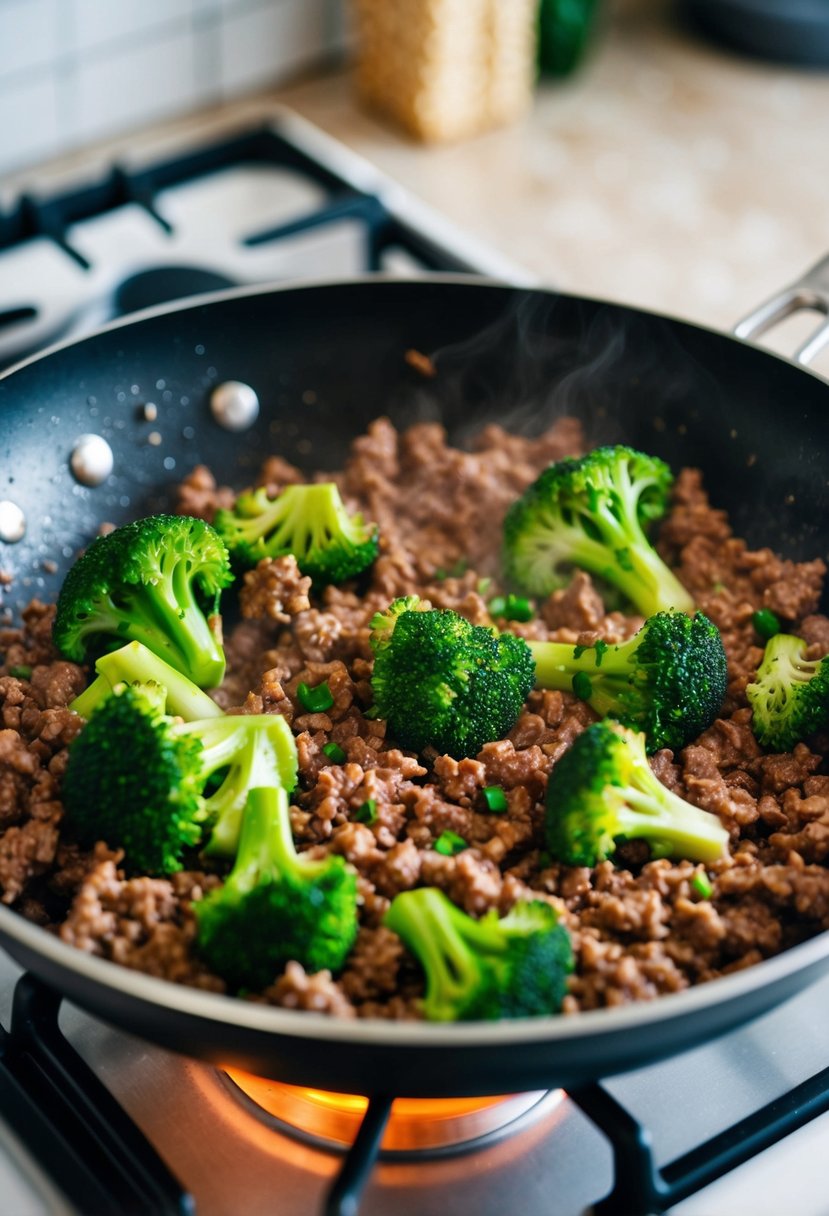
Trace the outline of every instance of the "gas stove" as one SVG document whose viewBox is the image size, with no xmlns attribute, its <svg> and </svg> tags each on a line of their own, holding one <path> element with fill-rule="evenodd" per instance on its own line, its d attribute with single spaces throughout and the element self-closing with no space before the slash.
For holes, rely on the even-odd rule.
<svg viewBox="0 0 829 1216">
<path fill-rule="evenodd" d="M 106 1216 L 197 1212 L 201 1216 L 312 1216 L 389 1216 L 502 1216 L 575 1216 L 591 1208 L 605 1216 L 670 1210 L 678 1216 L 823 1215 L 827 1210 L 821 1146 L 829 1121 L 829 1036 L 825 1016 L 829 979 L 741 1030 L 666 1062 L 566 1094 L 555 1091 L 440 1104 L 374 1100 L 295 1089 L 179 1057 L 107 1026 L 58 998 L 0 954 L 0 1058 L 0 1207 L 11 1216 Z M 0 365 L 151 304 L 220 287 L 279 279 L 352 277 L 370 271 L 415 275 L 435 270 L 467 272 L 530 285 L 533 275 L 466 237 L 360 160 L 292 114 L 278 113 L 272 121 L 126 163 L 53 194 L 31 193 L 0 210 Z"/>
<path fill-rule="evenodd" d="M 267 123 L 136 158 L 126 158 L 103 173 L 53 192 L 32 191 L 0 208 L 0 368 L 56 341 L 76 337 L 116 317 L 171 300 L 228 287 L 275 281 L 350 278 L 367 271 L 413 276 L 432 270 L 464 272 L 530 285 L 533 275 L 465 235 L 358 157 L 291 112 L 279 111 Z"/>
</svg>

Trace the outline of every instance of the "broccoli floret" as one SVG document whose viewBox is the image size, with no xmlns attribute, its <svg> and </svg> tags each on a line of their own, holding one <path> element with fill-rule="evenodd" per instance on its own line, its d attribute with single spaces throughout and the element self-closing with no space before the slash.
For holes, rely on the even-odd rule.
<svg viewBox="0 0 829 1216">
<path fill-rule="evenodd" d="M 767 642 L 763 658 L 754 682 L 747 686 L 746 694 L 753 713 L 753 730 L 758 740 L 764 747 L 780 752 L 790 751 L 795 744 L 825 726 L 829 720 L 829 656 L 815 660 L 805 660 L 807 643 L 797 636 L 779 633 Z"/>
<path fill-rule="evenodd" d="M 70 709 L 88 719 L 119 684 L 143 684 L 152 681 L 166 689 L 166 705 L 168 712 L 189 721 L 222 716 L 222 710 L 205 692 L 139 642 L 132 642 L 99 658 L 95 665 L 97 677 L 88 688 L 69 705 Z"/>
<path fill-rule="evenodd" d="M 207 827 L 214 826 L 209 851 L 232 856 L 238 841 L 239 822 L 249 789 L 269 783 L 292 789 L 296 783 L 297 759 L 294 737 L 284 718 L 276 714 L 224 716 L 188 722 L 174 720 L 164 713 L 164 690 L 158 686 L 119 685 L 105 698 L 71 746 L 62 792 L 67 821 L 83 844 L 102 840 L 125 851 L 126 863 L 133 872 L 163 874 L 180 869 L 184 850 L 200 842 Z M 148 694 L 150 688 L 161 691 L 161 698 Z M 206 789 L 211 779 L 217 788 Z"/>
<path fill-rule="evenodd" d="M 219 628 L 211 628 L 198 601 L 200 593 L 216 615 L 221 591 L 233 580 L 226 548 L 214 530 L 202 520 L 183 516 L 157 515 L 133 522 L 95 540 L 69 571 L 60 591 L 53 633 L 55 643 L 65 656 L 79 663 L 86 659 L 90 648 L 113 649 L 128 640 L 139 641 L 202 688 L 220 684 L 226 669 Z"/>
<path fill-rule="evenodd" d="M 548 781 L 545 828 L 548 848 L 555 857 L 569 865 L 592 866 L 612 856 L 618 839 L 646 839 L 654 857 L 683 858 L 708 863 L 725 855 L 729 835 L 716 815 L 693 806 L 661 784 L 650 768 L 644 746 L 644 736 L 630 731 L 620 725 L 603 722 L 595 723 L 581 734 L 555 766 Z"/>
<path fill-rule="evenodd" d="M 357 891 L 355 871 L 337 855 L 315 860 L 294 851 L 287 795 L 283 789 L 270 787 L 250 790 L 243 813 L 237 856 L 224 885 L 193 906 L 198 923 L 197 946 L 208 966 L 235 988 L 244 986 L 256 990 L 266 987 L 289 960 L 297 961 L 310 972 L 341 968 L 357 934 Z"/>
<path fill-rule="evenodd" d="M 398 934 L 423 967 L 426 978 L 426 995 L 422 1006 L 427 1020 L 443 1021 L 510 1018 L 549 1015 L 559 1011 L 573 962 L 570 940 L 554 909 L 544 901 L 520 902 L 501 920 L 493 908 L 478 921 L 469 916 L 435 888 L 421 888 L 396 895 L 384 919 L 384 924 Z"/>
<path fill-rule="evenodd" d="M 678 751 L 714 722 L 725 699 L 727 683 L 727 661 L 718 628 L 700 612 L 691 618 L 682 612 L 660 612 L 651 617 L 632 638 L 618 646 L 599 641 L 587 647 L 559 643 L 530 641 L 528 645 L 536 662 L 536 683 L 539 687 L 573 691 L 599 714 L 612 716 L 632 729 L 644 731 L 649 753 L 665 747 Z"/>
<path fill-rule="evenodd" d="M 574 566 L 599 576 L 622 592 L 645 617 L 669 608 L 690 612 L 695 608 L 691 597 L 647 540 L 643 527 L 664 514 L 673 476 L 663 461 L 624 446 L 598 448 L 580 459 L 567 458 L 548 467 L 509 510 L 504 522 L 504 560 L 508 576 L 521 590 L 543 596 L 566 583 Z"/>
<path fill-rule="evenodd" d="M 311 578 L 316 588 L 344 581 L 359 574 L 375 560 L 378 550 L 378 530 L 375 524 L 366 524 L 360 514 L 348 515 L 335 483 L 287 486 L 275 499 L 269 499 L 264 487 L 240 495 L 233 509 L 218 510 L 214 521 L 215 527 L 225 542 L 235 562 L 244 567 L 252 567 L 262 558 L 293 554 L 302 572 Z"/>
<path fill-rule="evenodd" d="M 371 642 L 376 657 L 372 679 L 376 715 L 387 720 L 390 732 L 402 747 L 419 752 L 429 746 L 458 758 L 476 754 L 485 742 L 503 738 L 514 724 L 533 685 L 534 665 L 530 651 L 523 639 L 472 624 L 452 610 L 427 610 L 414 595 L 395 600 L 385 612 L 373 616 Z"/>
</svg>

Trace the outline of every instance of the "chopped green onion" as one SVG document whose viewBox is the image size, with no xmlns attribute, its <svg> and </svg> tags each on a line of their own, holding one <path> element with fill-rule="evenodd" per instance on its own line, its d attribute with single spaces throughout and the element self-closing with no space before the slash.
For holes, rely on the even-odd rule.
<svg viewBox="0 0 829 1216">
<path fill-rule="evenodd" d="M 464 850 L 467 846 L 467 842 L 464 838 L 450 830 L 445 830 L 434 842 L 434 849 L 439 853 L 446 856 L 453 856 Z"/>
<path fill-rule="evenodd" d="M 354 819 L 358 822 L 370 825 L 376 822 L 378 818 L 376 799 L 370 798 L 363 802 L 354 814 Z"/>
<path fill-rule="evenodd" d="M 594 645 L 594 657 L 595 665 L 597 668 L 601 666 L 602 659 L 609 648 L 608 643 L 601 639 L 597 639 Z"/>
<path fill-rule="evenodd" d="M 489 811 L 493 813 L 504 813 L 508 808 L 507 798 L 504 791 L 501 786 L 490 786 L 484 788 L 482 792 Z"/>
<path fill-rule="evenodd" d="M 297 687 L 297 696 L 300 703 L 305 710 L 310 713 L 325 712 L 334 705 L 334 698 L 327 682 L 312 687 L 302 681 Z"/>
<path fill-rule="evenodd" d="M 525 597 L 509 594 L 505 596 L 496 596 L 488 604 L 490 615 L 518 622 L 526 622 L 533 619 L 534 611 L 530 601 Z"/>
<path fill-rule="evenodd" d="M 346 753 L 336 742 L 332 741 L 323 746 L 322 751 L 334 764 L 342 764 L 346 759 Z"/>
<path fill-rule="evenodd" d="M 597 639 L 596 643 L 576 645 L 573 650 L 573 656 L 574 660 L 578 660 L 589 650 L 594 651 L 594 661 L 596 668 L 600 667 L 604 656 L 609 648 L 608 643 L 602 639 Z"/>
<path fill-rule="evenodd" d="M 28 665 L 20 665 L 10 667 L 9 670 L 10 675 L 15 678 L 29 680 L 32 674 L 32 667 Z"/>
<path fill-rule="evenodd" d="M 691 885 L 694 890 L 701 898 L 706 900 L 710 899 L 713 889 L 711 882 L 708 877 L 704 872 L 697 872 L 691 881 Z"/>
<path fill-rule="evenodd" d="M 476 585 L 476 590 L 479 595 L 485 595 L 493 581 L 491 577 L 484 577 L 480 579 Z"/>
<path fill-rule="evenodd" d="M 775 613 L 769 609 L 764 608 L 755 612 L 752 617 L 752 621 L 756 632 L 763 640 L 768 640 L 780 633 L 781 629 L 781 622 Z"/>
<path fill-rule="evenodd" d="M 584 672 L 577 672 L 572 679 L 572 689 L 576 696 L 585 701 L 589 699 L 592 694 L 592 684 L 588 675 Z"/>
</svg>

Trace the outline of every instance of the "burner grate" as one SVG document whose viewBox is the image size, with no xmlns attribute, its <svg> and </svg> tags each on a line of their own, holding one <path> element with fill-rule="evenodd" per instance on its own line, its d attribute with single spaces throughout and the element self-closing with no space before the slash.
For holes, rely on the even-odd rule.
<svg viewBox="0 0 829 1216">
<path fill-rule="evenodd" d="M 16 984 L 10 1032 L 0 1027 L 0 1113 L 73 1205 L 82 1213 L 104 1212 L 120 1216 L 194 1216 L 195 1204 L 139 1129 L 65 1038 L 58 1021 L 62 997 L 27 973 Z"/>
<path fill-rule="evenodd" d="M 607 1137 L 613 1150 L 615 1182 L 612 1192 L 593 1208 L 596 1216 L 647 1216 L 651 1213 L 662 1213 L 746 1162 L 829 1109 L 829 1068 L 826 1068 L 752 1114 L 660 1169 L 654 1163 L 649 1132 L 599 1082 L 571 1091 L 569 1096 Z"/>
</svg>

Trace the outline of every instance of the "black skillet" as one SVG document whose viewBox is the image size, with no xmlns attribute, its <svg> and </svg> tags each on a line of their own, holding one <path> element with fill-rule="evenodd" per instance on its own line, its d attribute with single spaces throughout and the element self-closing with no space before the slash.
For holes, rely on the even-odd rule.
<svg viewBox="0 0 829 1216">
<path fill-rule="evenodd" d="M 1 496 L 23 510 L 28 527 L 19 544 L 0 544 L 0 566 L 15 573 L 7 603 L 17 613 L 34 594 L 51 599 L 73 555 L 106 519 L 116 524 L 170 504 L 172 487 L 196 462 L 207 462 L 223 481 L 244 485 L 266 452 L 276 452 L 308 469 L 340 466 L 347 443 L 380 413 L 400 424 L 439 418 L 461 444 L 489 420 L 534 434 L 563 412 L 582 417 L 590 443 L 624 440 L 671 462 L 701 466 L 715 503 L 730 511 L 737 533 L 793 558 L 829 557 L 829 384 L 787 362 L 727 336 L 638 311 L 581 299 L 441 277 L 415 283 L 380 281 L 236 293 L 144 316 L 49 353 L 0 378 Z M 648 1004 L 567 1017 L 464 1026 L 342 1021 L 258 1006 L 165 983 L 82 954 L 2 906 L 0 940 L 15 959 L 92 1014 L 183 1053 L 308 1085 L 349 1092 L 431 1096 L 500 1093 L 574 1083 L 644 1064 L 706 1040 L 757 1015 L 808 985 L 829 966 L 829 933 L 743 972 Z M 213 385 L 233 379 L 253 385 L 263 406 L 255 428 L 233 435 L 216 423 L 207 404 Z M 114 472 L 105 484 L 92 490 L 76 483 L 67 463 L 78 436 L 91 431 L 107 438 L 115 454 Z M 403 360 L 410 347 L 435 357 L 438 375 L 426 380 Z M 146 419 L 146 403 L 158 406 L 154 422 Z"/>
</svg>

